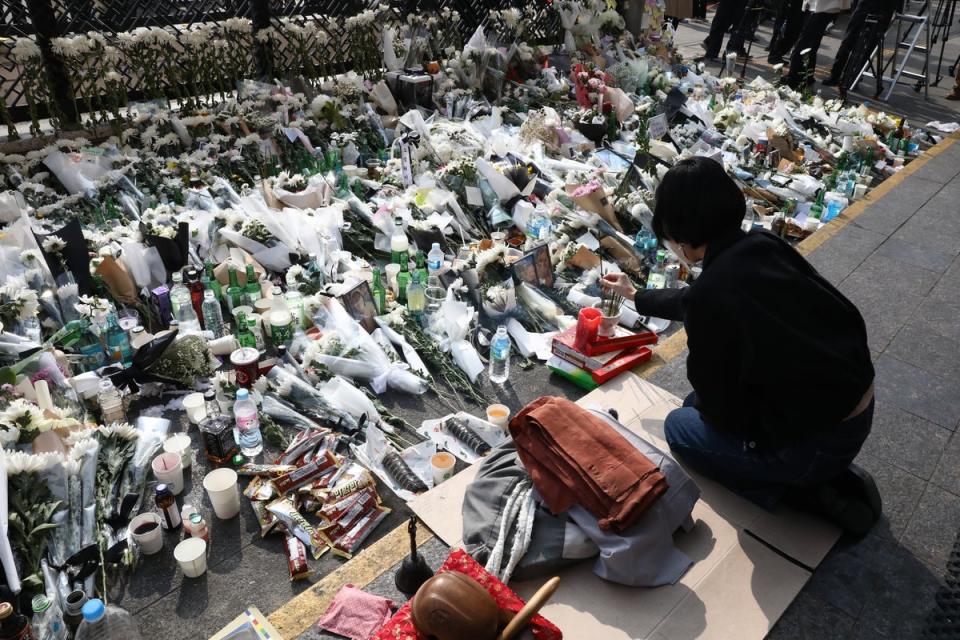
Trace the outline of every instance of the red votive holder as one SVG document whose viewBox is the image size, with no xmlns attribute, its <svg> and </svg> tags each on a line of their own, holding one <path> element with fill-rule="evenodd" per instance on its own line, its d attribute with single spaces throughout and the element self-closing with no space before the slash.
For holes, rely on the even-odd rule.
<svg viewBox="0 0 960 640">
<path fill-rule="evenodd" d="M 575 336 L 575 348 L 580 351 L 584 351 L 587 345 L 592 342 L 596 341 L 602 317 L 602 313 L 599 309 L 592 307 L 580 309 L 579 313 Z"/>
</svg>

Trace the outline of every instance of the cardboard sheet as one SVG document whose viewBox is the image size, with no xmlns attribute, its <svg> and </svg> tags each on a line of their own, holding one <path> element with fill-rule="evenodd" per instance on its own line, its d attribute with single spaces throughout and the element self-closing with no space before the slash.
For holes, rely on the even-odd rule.
<svg viewBox="0 0 960 640">
<path fill-rule="evenodd" d="M 593 562 L 585 562 L 561 572 L 561 586 L 541 613 L 557 624 L 569 639 L 600 638 L 611 640 L 717 638 L 763 638 L 799 592 L 815 568 L 840 536 L 839 530 L 826 522 L 784 507 L 769 513 L 718 484 L 688 469 L 703 493 L 692 514 L 696 524 L 690 533 L 677 532 L 676 544 L 695 561 L 677 584 L 651 589 L 625 587 L 601 580 L 592 573 Z M 584 396 L 577 404 L 589 408 L 616 409 L 623 425 L 667 451 L 663 436 L 663 420 L 669 412 L 682 404 L 678 398 L 629 372 Z M 409 503 L 414 512 L 448 545 L 460 546 L 462 535 L 462 505 L 464 492 L 476 473 L 476 465 Z M 531 596 L 540 585 L 539 581 L 511 584 L 523 598 Z"/>
</svg>

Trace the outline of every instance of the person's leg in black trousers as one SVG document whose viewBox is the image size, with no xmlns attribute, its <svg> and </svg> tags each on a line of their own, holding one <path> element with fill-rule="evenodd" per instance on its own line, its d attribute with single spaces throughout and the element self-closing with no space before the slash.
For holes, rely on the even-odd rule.
<svg viewBox="0 0 960 640">
<path fill-rule="evenodd" d="M 773 64 L 783 63 L 783 57 L 790 52 L 798 37 L 803 26 L 804 18 L 802 7 L 802 0 L 783 0 L 778 8 L 772 41 L 769 49 L 768 63 Z"/>
<path fill-rule="evenodd" d="M 815 65 L 816 56 L 827 27 L 836 14 L 830 13 L 808 13 L 804 21 L 804 25 L 791 56 L 789 73 L 786 79 L 787 85 L 797 89 L 805 79 L 809 71 L 807 64 Z M 809 48 L 810 52 L 806 56 L 800 53 Z"/>
<path fill-rule="evenodd" d="M 852 13 L 841 43 L 837 51 L 830 75 L 823 83 L 829 86 L 838 84 L 843 74 L 850 55 L 863 33 L 866 19 L 871 14 L 876 14 L 880 16 L 879 33 L 883 34 L 886 30 L 892 17 L 892 12 L 880 3 L 873 0 L 861 0 Z M 891 3 L 884 3 L 892 8 Z"/>
<path fill-rule="evenodd" d="M 715 58 L 719 55 L 724 36 L 732 25 L 739 25 L 745 8 L 746 0 L 720 0 L 712 22 L 709 34 L 703 43 L 707 58 Z"/>
<path fill-rule="evenodd" d="M 693 19 L 704 20 L 706 19 L 706 0 L 694 0 L 693 5 Z"/>
</svg>

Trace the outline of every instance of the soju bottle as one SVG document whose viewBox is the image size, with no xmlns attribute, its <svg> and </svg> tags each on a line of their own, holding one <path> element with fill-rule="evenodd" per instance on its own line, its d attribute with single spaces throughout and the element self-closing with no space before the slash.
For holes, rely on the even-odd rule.
<svg viewBox="0 0 960 640">
<path fill-rule="evenodd" d="M 378 316 L 386 313 L 386 291 L 382 279 L 379 267 L 373 267 L 372 293 Z"/>
<path fill-rule="evenodd" d="M 663 289 L 666 285 L 666 270 L 665 268 L 666 254 L 665 250 L 658 250 L 656 257 L 656 264 L 650 270 L 646 285 L 646 289 Z"/>
<path fill-rule="evenodd" d="M 243 305 L 243 301 L 244 289 L 239 285 L 237 271 L 233 265 L 229 265 L 228 270 L 229 283 L 226 294 L 228 311 L 236 307 Z"/>
<path fill-rule="evenodd" d="M 402 304 L 406 304 L 406 289 L 410 282 L 410 274 L 408 270 L 408 265 L 406 259 L 400 263 L 401 269 L 397 276 L 397 301 Z"/>
<path fill-rule="evenodd" d="M 223 296 L 222 288 L 214 273 L 213 263 L 209 260 L 205 260 L 204 263 L 204 273 L 206 280 L 202 280 L 204 287 L 212 290 L 218 302 L 222 302 Z"/>
<path fill-rule="evenodd" d="M 118 362 L 128 365 L 132 363 L 133 351 L 128 337 L 125 331 L 120 327 L 116 316 L 113 312 L 108 315 L 108 321 L 105 339 L 110 357 L 111 361 Z"/>
<path fill-rule="evenodd" d="M 252 264 L 246 264 L 246 276 L 247 282 L 244 290 L 246 303 L 252 307 L 254 306 L 255 302 L 262 297 L 261 287 L 257 278 Z"/>
<path fill-rule="evenodd" d="M 189 289 L 183 282 L 183 276 L 181 272 L 175 272 L 171 275 L 173 284 L 170 289 L 169 294 L 171 306 L 171 310 L 174 317 L 178 314 L 179 308 L 182 303 L 192 304 L 191 294 Z"/>
<path fill-rule="evenodd" d="M 874 151 L 872 147 L 868 148 L 866 156 L 860 168 L 860 176 L 866 176 L 870 175 L 873 167 L 874 157 Z"/>
<path fill-rule="evenodd" d="M 428 269 L 426 263 L 424 252 L 418 249 L 415 259 L 415 266 L 416 264 L 415 272 L 419 277 L 419 283 L 426 283 L 428 279 L 429 275 Z"/>
<path fill-rule="evenodd" d="M 237 328 L 236 337 L 240 347 L 248 347 L 257 348 L 256 336 L 250 331 L 245 313 L 239 312 L 236 317 Z"/>
<path fill-rule="evenodd" d="M 820 219 L 823 211 L 824 198 L 825 194 L 825 190 L 821 190 L 815 202 L 811 207 L 809 214 L 812 217 L 816 219 Z"/>
</svg>

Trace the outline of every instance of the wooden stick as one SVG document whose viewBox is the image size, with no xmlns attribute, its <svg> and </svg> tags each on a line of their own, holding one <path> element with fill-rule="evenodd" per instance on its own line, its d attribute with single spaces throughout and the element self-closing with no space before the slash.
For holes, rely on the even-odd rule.
<svg viewBox="0 0 960 640">
<path fill-rule="evenodd" d="M 497 640 L 508 640 L 522 630 L 552 596 L 558 587 L 560 582 L 560 577 L 553 577 L 540 588 L 527 602 L 524 606 L 507 625 L 502 632 L 498 635 Z"/>
</svg>

